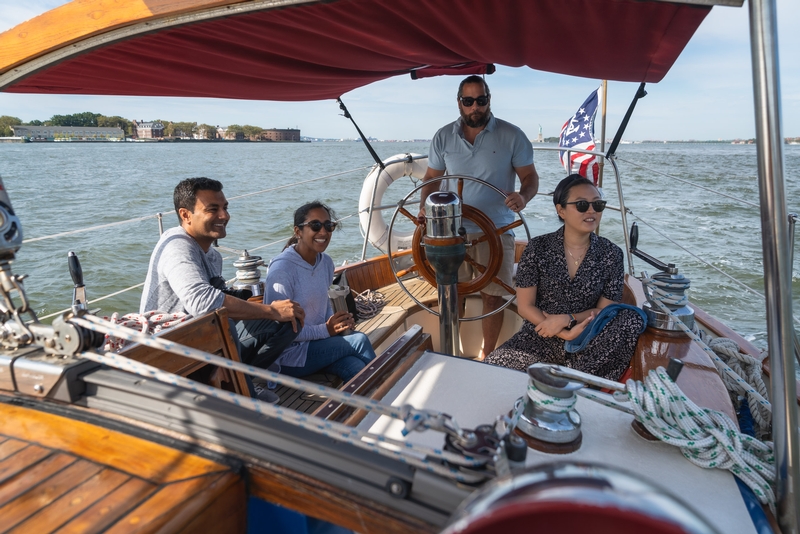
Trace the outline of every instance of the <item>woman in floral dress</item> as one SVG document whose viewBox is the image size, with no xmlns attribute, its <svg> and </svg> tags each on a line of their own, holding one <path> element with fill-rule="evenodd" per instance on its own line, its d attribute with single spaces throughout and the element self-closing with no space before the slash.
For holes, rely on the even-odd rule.
<svg viewBox="0 0 800 534">
<path fill-rule="evenodd" d="M 619 379 L 629 364 L 644 322 L 635 310 L 622 309 L 579 352 L 567 353 L 564 342 L 577 338 L 603 308 L 622 301 L 624 270 L 622 250 L 610 241 L 594 233 L 600 222 L 605 203 L 592 182 L 575 173 L 561 181 L 554 192 L 553 199 L 559 219 L 563 221 L 563 227 L 555 232 L 536 237 L 529 242 L 520 260 L 517 273 L 517 305 L 524 322 L 520 331 L 486 358 L 487 363 L 523 370 L 533 363 L 540 362 L 557 364 L 613 380 Z"/>
</svg>

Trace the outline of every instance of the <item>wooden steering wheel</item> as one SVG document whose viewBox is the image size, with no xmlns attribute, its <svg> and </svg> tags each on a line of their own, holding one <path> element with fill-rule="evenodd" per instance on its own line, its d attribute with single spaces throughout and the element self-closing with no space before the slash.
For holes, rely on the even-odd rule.
<svg viewBox="0 0 800 534">
<path fill-rule="evenodd" d="M 457 190 L 459 197 L 463 197 L 463 188 L 464 180 L 473 181 L 492 190 L 505 199 L 508 195 L 497 187 L 483 180 L 467 176 L 449 175 L 431 179 L 417 186 L 399 202 L 388 227 L 387 254 L 391 268 L 397 282 L 406 294 L 420 306 L 436 316 L 440 315 L 413 296 L 404 285 L 401 278 L 413 272 L 418 272 L 420 276 L 433 286 L 437 286 L 435 271 L 426 258 L 423 244 L 425 228 L 404 206 L 408 199 L 424 186 L 445 180 L 457 180 Z M 498 228 L 490 218 L 477 208 L 463 203 L 462 208 L 462 217 L 474 222 L 484 235 L 467 242 L 467 253 L 464 260 L 481 274 L 471 280 L 457 283 L 458 295 L 466 295 L 477 292 L 493 282 L 499 285 L 513 297 L 498 309 L 482 315 L 459 319 L 463 321 L 478 320 L 500 312 L 510 305 L 516 296 L 516 290 L 497 277 L 503 258 L 503 249 L 500 236 L 512 228 L 523 226 L 530 241 L 530 232 L 522 213 L 517 213 L 519 219 L 505 226 Z M 396 271 L 391 248 L 391 234 L 398 214 L 402 214 L 417 226 L 412 239 L 411 251 L 414 263 L 401 271 Z M 487 242 L 490 250 L 490 261 L 485 267 L 469 255 L 469 248 L 483 242 Z"/>
</svg>

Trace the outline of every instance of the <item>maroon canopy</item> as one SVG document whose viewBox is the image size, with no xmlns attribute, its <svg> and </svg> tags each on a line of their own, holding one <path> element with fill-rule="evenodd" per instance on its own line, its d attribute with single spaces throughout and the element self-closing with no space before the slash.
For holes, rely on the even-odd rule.
<svg viewBox="0 0 800 534">
<path fill-rule="evenodd" d="M 526 66 L 539 70 L 598 79 L 656 82 L 663 78 L 711 7 L 638 0 L 335 0 L 323 2 L 292 3 L 282 8 L 266 7 L 225 17 L 205 14 L 183 15 L 179 26 L 134 21 L 105 35 L 93 35 L 44 50 L 19 63 L 0 61 L 0 90 L 19 93 L 39 93 L 213 97 L 247 99 L 297 101 L 334 98 L 366 84 L 428 66 L 438 69 L 469 63 Z M 23 33 L 25 24 L 0 35 L 0 47 Z M 274 6 L 276 1 L 233 4 Z M 225 14 L 219 6 L 212 11 Z M 79 0 L 89 5 L 95 0 Z"/>
</svg>

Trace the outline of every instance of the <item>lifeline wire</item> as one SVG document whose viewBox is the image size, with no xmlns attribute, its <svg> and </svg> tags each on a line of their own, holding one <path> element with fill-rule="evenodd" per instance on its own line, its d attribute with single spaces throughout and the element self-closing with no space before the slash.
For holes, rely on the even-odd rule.
<svg viewBox="0 0 800 534">
<path fill-rule="evenodd" d="M 246 397 L 197 382 L 113 353 L 102 354 L 89 352 L 79 354 L 82 358 L 130 372 L 140 376 L 144 376 L 233 404 L 265 416 L 290 423 L 299 427 L 387 457 L 393 458 L 421 469 L 462 482 L 473 483 L 483 480 L 486 476 L 478 475 L 468 476 L 457 469 L 426 460 L 426 456 L 432 456 L 452 462 L 457 461 L 463 463 L 464 458 L 448 452 L 361 431 L 343 424 L 322 419 Z M 406 451 L 420 455 L 420 457 L 403 453 Z M 394 450 L 381 445 L 396 447 Z"/>
<path fill-rule="evenodd" d="M 430 428 L 448 432 L 452 423 L 448 417 L 441 413 L 416 409 L 409 405 L 398 407 L 324 386 L 237 362 L 155 337 L 145 335 L 135 330 L 105 321 L 100 318 L 86 314 L 82 318 L 72 317 L 70 322 L 93 331 L 112 335 L 116 337 L 219 366 L 304 391 L 326 396 L 332 400 L 405 421 L 406 427 L 402 433 L 406 435 L 412 430 Z M 481 465 L 484 460 L 466 456 L 460 456 L 442 451 L 448 461 L 464 465 Z"/>
</svg>

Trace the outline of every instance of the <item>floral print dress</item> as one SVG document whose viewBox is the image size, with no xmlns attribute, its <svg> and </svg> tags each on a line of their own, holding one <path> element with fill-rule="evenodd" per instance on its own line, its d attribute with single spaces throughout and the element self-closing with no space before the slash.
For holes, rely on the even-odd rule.
<svg viewBox="0 0 800 534">
<path fill-rule="evenodd" d="M 590 233 L 590 245 L 574 277 L 570 278 L 564 251 L 564 227 L 558 231 L 533 238 L 527 246 L 519 262 L 516 287 L 537 287 L 535 306 L 549 314 L 576 314 L 595 307 L 600 297 L 616 302 L 622 301 L 624 270 L 622 249 L 607 239 Z M 524 371 L 532 363 L 542 362 L 557 364 L 613 380 L 618 380 L 630 363 L 643 324 L 642 319 L 634 310 L 623 310 L 582 350 L 571 355 L 564 350 L 564 340 L 558 337 L 544 338 L 537 333 L 533 324 L 526 320 L 518 333 L 487 356 L 485 362 Z"/>
</svg>

